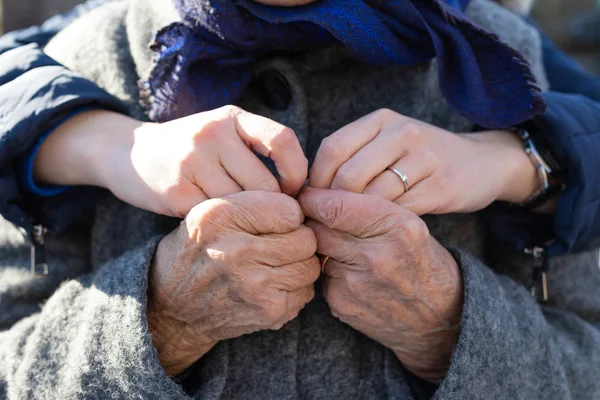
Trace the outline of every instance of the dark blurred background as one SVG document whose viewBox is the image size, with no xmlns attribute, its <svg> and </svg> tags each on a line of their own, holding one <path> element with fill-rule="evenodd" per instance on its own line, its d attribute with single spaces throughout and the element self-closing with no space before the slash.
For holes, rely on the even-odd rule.
<svg viewBox="0 0 600 400">
<path fill-rule="evenodd" d="M 536 19 L 543 28 L 560 46 L 576 56 L 588 69 L 600 73 L 600 0 L 538 0 L 534 13 Z M 0 0 L 0 30 L 5 32 L 39 23 L 51 16 L 70 9 L 82 1 L 76 0 Z"/>
</svg>

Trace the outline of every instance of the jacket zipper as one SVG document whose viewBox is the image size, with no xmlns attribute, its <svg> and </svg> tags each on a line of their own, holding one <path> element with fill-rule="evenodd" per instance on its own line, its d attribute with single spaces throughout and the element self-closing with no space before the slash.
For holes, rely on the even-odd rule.
<svg viewBox="0 0 600 400">
<path fill-rule="evenodd" d="M 35 277 L 47 276 L 49 273 L 48 263 L 47 263 L 45 247 L 45 236 L 48 230 L 42 225 L 36 224 L 38 225 L 33 225 L 31 236 L 32 245 L 31 246 L 30 260 L 31 272 Z"/>
<path fill-rule="evenodd" d="M 545 247 L 538 246 L 530 248 L 524 250 L 525 254 L 533 256 L 531 295 L 538 298 L 544 302 L 548 302 L 548 290 L 547 279 L 549 264 Z"/>
</svg>

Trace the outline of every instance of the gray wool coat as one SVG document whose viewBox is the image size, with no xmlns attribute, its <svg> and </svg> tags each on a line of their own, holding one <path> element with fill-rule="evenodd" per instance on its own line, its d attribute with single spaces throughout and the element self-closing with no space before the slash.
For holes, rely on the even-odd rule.
<svg viewBox="0 0 600 400">
<path fill-rule="evenodd" d="M 93 215 L 74 224 L 67 232 L 47 238 L 49 276 L 35 278 L 29 274 L 29 246 L 20 231 L 0 219 L 0 399 L 187 399 L 380 399 L 415 399 L 425 386 L 408 374 L 390 351 L 332 317 L 320 293 L 298 316 L 279 331 L 265 331 L 220 343 L 180 378 L 169 378 L 159 364 L 145 317 L 148 269 L 159 239 L 177 226 L 178 221 L 144 212 L 110 197 L 98 205 Z M 452 251 L 460 266 L 465 286 L 462 331 L 448 374 L 434 392 L 434 399 L 600 399 L 600 273 L 596 251 L 553 259 L 553 273 L 550 277 L 550 303 L 541 307 L 526 289 L 531 266 L 518 256 L 492 251 L 498 243 L 485 232 L 477 214 L 427 217 L 430 232 Z M 340 127 L 383 106 L 456 132 L 470 131 L 472 124 L 452 111 L 443 100 L 438 87 L 435 62 L 411 67 L 376 67 L 353 60 L 344 49 L 334 47 L 292 57 L 273 57 L 255 65 L 259 87 L 261 73 L 277 71 L 289 84 L 293 96 L 285 110 L 272 108 L 273 102 L 253 86 L 238 104 L 247 110 L 269 117 L 293 128 L 310 160 L 324 137 Z M 48 53 L 126 102 L 132 115 L 144 119 L 137 82 L 152 68 L 152 54 L 148 46 L 157 30 L 178 18 L 168 0 L 116 0 L 89 13 L 63 31 L 47 48 Z M 488 0 L 473 0 L 467 13 L 481 25 L 495 32 L 529 58 L 540 81 L 544 85 L 539 38 L 528 25 Z"/>
</svg>

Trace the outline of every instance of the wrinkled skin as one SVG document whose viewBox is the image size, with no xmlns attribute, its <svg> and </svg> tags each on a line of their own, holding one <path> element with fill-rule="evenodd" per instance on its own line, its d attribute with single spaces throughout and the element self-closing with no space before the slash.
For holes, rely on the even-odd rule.
<svg viewBox="0 0 600 400">
<path fill-rule="evenodd" d="M 379 197 L 331 190 L 305 188 L 299 199 L 304 214 L 308 217 L 307 224 L 316 234 L 319 253 L 330 257 L 325 265 L 324 294 L 334 316 L 392 350 L 407 369 L 424 379 L 437 382 L 446 375 L 454 348 L 458 340 L 462 302 L 462 278 L 456 262 L 449 252 L 430 235 L 424 222 L 412 212 Z"/>
<path fill-rule="evenodd" d="M 221 199 L 209 200 L 194 208 L 179 228 L 161 241 L 153 262 L 150 279 L 148 313 L 149 327 L 163 367 L 172 375 L 180 373 L 204 355 L 218 342 L 261 330 L 278 329 L 295 317 L 314 296 L 313 284 L 320 275 L 319 261 L 316 257 L 316 240 L 312 231 L 303 224 L 304 217 L 296 200 L 283 194 L 263 192 L 243 192 Z"/>
</svg>

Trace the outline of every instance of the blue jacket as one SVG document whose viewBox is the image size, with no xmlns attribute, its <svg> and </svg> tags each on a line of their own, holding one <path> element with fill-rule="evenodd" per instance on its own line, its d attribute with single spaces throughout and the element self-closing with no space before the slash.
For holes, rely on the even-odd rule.
<svg viewBox="0 0 600 400">
<path fill-rule="evenodd" d="M 8 34 L 0 37 L 0 215 L 29 231 L 33 225 L 39 224 L 57 231 L 69 224 L 98 198 L 99 189 L 85 188 L 75 188 L 55 196 L 40 196 L 23 189 L 19 175 L 23 155 L 31 152 L 41 136 L 47 134 L 76 111 L 86 107 L 93 107 L 119 111 L 125 111 L 120 102 L 91 82 L 68 70 L 46 55 L 42 49 L 53 36 L 81 14 L 107 1 L 105 0 L 92 0 L 68 13 L 48 20 L 44 25 Z"/>
<path fill-rule="evenodd" d="M 107 0 L 93 0 L 65 15 L 53 18 L 42 26 L 12 33 L 0 38 L 0 168 L 0 215 L 29 231 L 33 224 L 41 224 L 54 231 L 60 230 L 69 224 L 98 198 L 98 188 L 74 188 L 49 197 L 24 188 L 27 177 L 20 176 L 19 171 L 24 159 L 39 143 L 40 138 L 78 110 L 91 107 L 122 111 L 120 102 L 89 81 L 63 67 L 42 52 L 42 48 L 54 35 L 81 13 Z M 546 39 L 545 46 L 547 67 L 554 91 L 545 95 L 549 106 L 548 111 L 533 122 L 554 145 L 560 158 L 568 166 L 567 189 L 560 197 L 555 217 L 535 215 L 513 207 L 495 206 L 486 211 L 491 230 L 514 247 L 521 249 L 541 245 L 547 247 L 551 256 L 575 249 L 598 245 L 595 240 L 600 238 L 600 130 L 600 104 L 590 99 L 600 100 L 600 81 L 585 72 Z M 567 93 L 584 93 L 586 97 Z"/>
</svg>

